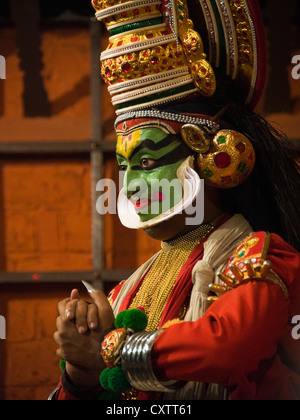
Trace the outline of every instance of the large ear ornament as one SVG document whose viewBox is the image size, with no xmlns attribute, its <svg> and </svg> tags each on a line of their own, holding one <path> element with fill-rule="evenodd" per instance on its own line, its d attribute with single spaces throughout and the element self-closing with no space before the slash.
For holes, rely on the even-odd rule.
<svg viewBox="0 0 300 420">
<path fill-rule="evenodd" d="M 181 129 L 181 135 L 185 143 L 194 151 L 198 153 L 207 153 L 210 148 L 211 144 L 211 135 L 207 132 L 205 128 L 198 127 L 192 124 L 185 124 Z"/>
<path fill-rule="evenodd" d="M 254 167 L 256 159 L 254 149 L 249 139 L 240 133 L 232 130 L 221 130 L 214 137 L 210 150 L 206 153 L 199 154 L 198 161 L 200 172 L 200 177 L 205 180 L 206 184 L 213 186 L 217 188 L 226 189 L 235 187 L 243 183 L 250 175 Z"/>
</svg>

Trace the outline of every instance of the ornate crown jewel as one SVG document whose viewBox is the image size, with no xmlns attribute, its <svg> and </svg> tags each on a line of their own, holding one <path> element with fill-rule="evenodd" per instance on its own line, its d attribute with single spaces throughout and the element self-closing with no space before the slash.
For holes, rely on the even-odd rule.
<svg viewBox="0 0 300 420">
<path fill-rule="evenodd" d="M 265 45 L 260 15 L 257 0 L 102 0 L 91 0 L 96 12 L 97 19 L 104 22 L 110 34 L 108 47 L 101 55 L 101 74 L 108 86 L 117 115 L 130 111 L 161 106 L 174 101 L 182 101 L 187 98 L 200 95 L 208 97 L 213 95 L 217 87 L 217 83 L 214 70 L 232 79 L 240 93 L 240 99 L 254 107 L 261 94 L 265 79 Z"/>
<path fill-rule="evenodd" d="M 108 85 L 117 114 L 131 110 L 160 105 L 176 99 L 180 99 L 198 92 L 205 96 L 211 96 L 215 92 L 216 84 L 214 72 L 206 58 L 201 37 L 193 28 L 193 23 L 189 18 L 186 0 L 167 0 L 105 1 L 93 0 L 92 3 L 96 11 L 96 17 L 105 23 L 111 35 L 108 48 L 101 54 L 102 70 L 102 76 Z"/>
</svg>

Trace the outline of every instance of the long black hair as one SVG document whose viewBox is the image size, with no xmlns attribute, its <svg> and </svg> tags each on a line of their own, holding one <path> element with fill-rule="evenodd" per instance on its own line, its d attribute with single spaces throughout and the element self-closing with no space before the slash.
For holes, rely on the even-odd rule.
<svg viewBox="0 0 300 420">
<path fill-rule="evenodd" d="M 210 99 L 199 98 L 168 107 L 167 111 L 181 113 L 206 114 L 212 116 L 219 114 L 221 109 L 226 109 L 221 118 L 226 128 L 231 128 L 242 133 L 250 139 L 256 152 L 256 162 L 254 170 L 248 180 L 238 187 L 226 190 L 221 190 L 221 197 L 224 210 L 233 214 L 241 213 L 247 218 L 254 230 L 263 230 L 278 234 L 300 252 L 300 181 L 299 164 L 295 158 L 296 154 L 296 149 L 284 134 L 278 131 L 260 115 L 254 112 L 236 98 L 232 91 L 228 96 L 227 91 L 226 80 L 221 89 Z"/>
<path fill-rule="evenodd" d="M 278 234 L 300 252 L 300 181 L 299 164 L 296 159 L 296 149 L 289 141 L 285 134 L 279 132 L 262 117 L 241 104 L 232 102 L 223 117 L 233 128 L 247 136 L 251 141 L 256 152 L 256 165 L 249 179 L 239 187 L 222 192 L 223 204 L 229 211 L 241 212 L 249 221 L 255 230 L 266 230 Z"/>
</svg>

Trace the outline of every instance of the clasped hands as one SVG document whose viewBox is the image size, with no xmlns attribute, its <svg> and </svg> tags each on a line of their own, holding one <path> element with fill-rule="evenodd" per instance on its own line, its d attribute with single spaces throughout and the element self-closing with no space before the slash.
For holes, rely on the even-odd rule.
<svg viewBox="0 0 300 420">
<path fill-rule="evenodd" d="M 99 376 L 101 372 L 106 366 L 100 354 L 100 341 L 106 331 L 114 328 L 114 315 L 110 305 L 105 295 L 102 291 L 93 292 L 91 295 L 93 302 L 90 303 L 80 299 L 79 290 L 73 289 L 69 298 L 59 302 L 58 307 L 59 315 L 56 322 L 57 330 L 54 334 L 54 339 L 59 347 L 56 352 L 58 357 L 66 361 L 66 370 L 69 377 L 73 384 L 80 387 L 91 387 L 99 385 Z"/>
</svg>

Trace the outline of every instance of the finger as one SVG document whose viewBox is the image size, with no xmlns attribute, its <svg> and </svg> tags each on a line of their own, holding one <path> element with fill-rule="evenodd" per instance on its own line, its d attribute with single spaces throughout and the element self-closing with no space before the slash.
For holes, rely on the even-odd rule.
<svg viewBox="0 0 300 420">
<path fill-rule="evenodd" d="M 88 330 L 87 320 L 88 312 L 88 308 L 89 304 L 86 302 L 82 301 L 78 301 L 76 307 L 76 315 L 75 313 L 76 323 L 77 329 L 80 334 L 85 334 Z"/>
<path fill-rule="evenodd" d="M 58 310 L 60 316 L 65 315 L 66 307 L 66 305 L 70 302 L 70 298 L 68 298 L 64 300 L 59 302 L 58 305 Z"/>
<path fill-rule="evenodd" d="M 98 309 L 98 312 L 99 318 L 101 322 L 101 326 L 100 326 L 102 330 L 106 330 L 114 327 L 114 315 L 111 306 L 108 301 L 106 295 L 101 291 L 96 291 L 90 294 L 95 303 Z"/>
<path fill-rule="evenodd" d="M 70 321 L 74 320 L 76 316 L 77 304 L 80 302 L 78 301 L 80 300 L 76 299 L 68 302 L 65 307 L 65 311 L 63 315 L 62 316 L 66 319 Z"/>
<path fill-rule="evenodd" d="M 62 325 L 62 320 L 61 316 L 58 316 L 56 320 L 56 326 L 57 330 L 60 330 Z"/>
<path fill-rule="evenodd" d="M 60 345 L 60 339 L 59 332 L 57 331 L 53 334 L 53 338 L 56 344 Z"/>
<path fill-rule="evenodd" d="M 91 330 L 96 330 L 98 326 L 98 308 L 95 304 L 91 304 L 87 306 L 89 307 L 88 308 L 87 321 L 88 325 Z"/>
<path fill-rule="evenodd" d="M 66 356 L 62 350 L 61 348 L 60 348 L 56 350 L 56 354 L 60 360 L 61 358 L 63 361 L 66 357 Z"/>
<path fill-rule="evenodd" d="M 80 300 L 80 297 L 78 289 L 73 289 L 70 296 L 71 300 L 76 300 L 74 299 Z"/>
<path fill-rule="evenodd" d="M 106 307 L 107 305 L 110 306 L 110 305 L 104 292 L 103 292 L 99 290 L 92 292 L 90 295 L 97 306 L 99 310 L 100 309 Z"/>
</svg>

